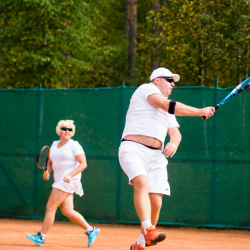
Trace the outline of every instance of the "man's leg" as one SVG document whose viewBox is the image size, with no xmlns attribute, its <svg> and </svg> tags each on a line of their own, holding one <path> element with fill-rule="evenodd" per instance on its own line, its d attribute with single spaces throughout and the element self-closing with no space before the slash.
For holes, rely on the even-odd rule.
<svg viewBox="0 0 250 250">
<path fill-rule="evenodd" d="M 151 195 L 152 199 L 149 194 L 148 183 L 147 177 L 145 175 L 141 175 L 136 177 L 131 181 L 134 187 L 134 202 L 136 210 L 142 225 L 142 229 L 137 244 L 144 247 L 145 242 L 149 245 L 153 245 L 165 239 L 166 235 L 160 231 L 155 229 L 152 225 L 151 220 L 151 210 L 154 213 L 153 217 L 155 222 L 157 223 L 159 216 L 161 204 L 162 196 L 163 195 L 159 194 Z M 142 234 L 145 234 L 144 240 L 146 241 L 142 241 Z M 131 246 L 133 250 L 133 248 L 137 247 L 136 244 Z M 153 204 L 153 210 L 150 209 Z M 152 200 L 153 203 L 151 204 L 151 198 Z"/>
<path fill-rule="evenodd" d="M 140 175 L 131 180 L 134 188 L 134 205 L 138 216 L 141 222 L 145 221 L 146 220 L 150 220 L 151 216 L 151 206 L 150 202 L 149 193 L 148 180 L 146 175 Z"/>
<path fill-rule="evenodd" d="M 159 219 L 161 209 L 162 205 L 162 199 L 163 195 L 161 194 L 154 193 L 150 193 L 149 195 L 151 204 L 151 219 L 152 225 L 156 226 L 157 223 Z"/>
<path fill-rule="evenodd" d="M 152 228 L 155 228 L 158 221 L 162 204 L 162 196 L 164 195 L 155 193 L 151 193 L 149 194 L 151 205 L 151 218 Z M 156 242 L 154 243 L 148 242 L 144 245 L 149 246 L 155 245 L 157 244 Z M 163 234 L 161 237 L 165 238 L 164 237 Z"/>
<path fill-rule="evenodd" d="M 150 193 L 149 195 L 151 206 L 151 222 L 154 228 L 155 227 L 156 227 L 159 217 L 161 208 L 162 206 L 162 199 L 163 195 L 161 194 L 154 193 Z M 142 227 L 141 229 L 141 233 L 144 234 L 144 231 Z"/>
<path fill-rule="evenodd" d="M 150 203 L 149 194 L 148 180 L 146 175 L 140 175 L 131 180 L 131 181 L 134 188 L 134 205 L 138 216 L 142 226 L 140 236 L 138 240 L 135 244 L 131 245 L 131 250 L 136 250 L 141 249 L 143 250 L 145 246 L 144 234 L 146 234 L 146 228 L 152 226 L 150 219 L 151 215 L 151 207 Z"/>
</svg>

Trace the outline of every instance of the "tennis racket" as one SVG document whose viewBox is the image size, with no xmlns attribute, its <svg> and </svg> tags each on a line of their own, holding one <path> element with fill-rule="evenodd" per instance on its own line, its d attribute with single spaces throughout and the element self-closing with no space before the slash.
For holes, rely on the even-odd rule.
<svg viewBox="0 0 250 250">
<path fill-rule="evenodd" d="M 50 175 L 46 172 L 47 168 L 47 165 L 49 157 L 50 149 L 48 146 L 43 146 L 40 151 L 37 157 L 37 166 L 39 169 L 43 169 L 46 176 L 48 177 Z"/>
<path fill-rule="evenodd" d="M 234 97 L 247 89 L 250 85 L 250 77 L 249 77 L 232 90 L 230 94 L 225 97 L 220 103 L 215 106 L 215 110 L 216 110 L 228 101 Z M 203 121 L 205 119 L 207 118 L 204 116 L 202 116 Z"/>
</svg>

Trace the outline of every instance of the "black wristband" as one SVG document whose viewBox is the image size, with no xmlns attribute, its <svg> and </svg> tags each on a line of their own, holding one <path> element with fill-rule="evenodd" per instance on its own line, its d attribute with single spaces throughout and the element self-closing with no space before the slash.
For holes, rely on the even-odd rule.
<svg viewBox="0 0 250 250">
<path fill-rule="evenodd" d="M 168 113 L 170 114 L 174 114 L 176 102 L 175 100 L 171 100 L 169 104 L 169 108 Z"/>
</svg>

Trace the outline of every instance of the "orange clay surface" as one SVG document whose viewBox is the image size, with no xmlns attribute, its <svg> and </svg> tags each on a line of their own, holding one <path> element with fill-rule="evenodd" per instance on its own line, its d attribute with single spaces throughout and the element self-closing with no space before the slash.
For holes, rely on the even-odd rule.
<svg viewBox="0 0 250 250">
<path fill-rule="evenodd" d="M 137 225 L 123 225 L 103 224 L 89 223 L 93 226 L 99 227 L 101 230 L 96 242 L 89 248 L 87 246 L 88 238 L 80 228 L 69 221 L 55 221 L 47 237 L 44 245 L 41 249 L 61 250 L 68 249 L 112 250 L 130 250 L 130 245 L 136 241 L 139 235 L 140 227 Z M 226 230 L 183 228 L 163 227 L 161 226 L 157 228 L 160 229 L 166 233 L 167 237 L 163 242 L 159 243 L 155 246 L 148 247 L 147 250 L 232 250 L 250 250 L 250 230 Z M 25 234 L 28 233 L 36 233 L 41 227 L 42 221 L 36 220 L 9 219 L 3 218 L 0 221 L 0 250 L 19 250 L 40 249 L 40 247 L 29 241 Z"/>
</svg>

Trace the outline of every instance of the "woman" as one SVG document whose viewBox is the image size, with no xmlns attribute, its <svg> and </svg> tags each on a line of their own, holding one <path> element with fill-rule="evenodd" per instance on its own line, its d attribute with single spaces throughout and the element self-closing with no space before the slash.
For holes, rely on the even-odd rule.
<svg viewBox="0 0 250 250">
<path fill-rule="evenodd" d="M 74 210 L 73 200 L 74 192 L 80 196 L 84 195 L 81 183 L 81 173 L 87 166 L 85 154 L 81 146 L 78 142 L 71 139 L 75 132 L 75 128 L 74 121 L 70 120 L 62 120 L 57 123 L 56 132 L 61 139 L 53 142 L 50 151 L 50 156 L 47 168 L 47 175 L 43 175 L 43 180 L 49 180 L 49 176 L 53 169 L 54 172 L 54 182 L 52 186 L 53 188 L 51 194 L 47 203 L 45 216 L 41 230 L 36 234 L 32 235 L 30 234 L 26 234 L 30 240 L 40 246 L 43 246 L 46 235 L 53 224 L 54 223 L 56 211 L 59 206 L 63 215 L 69 218 L 74 223 L 86 230 L 85 234 L 89 237 L 88 246 L 91 246 L 94 242 L 100 230 L 101 229 L 93 227 L 88 224 L 81 214 Z"/>
</svg>

